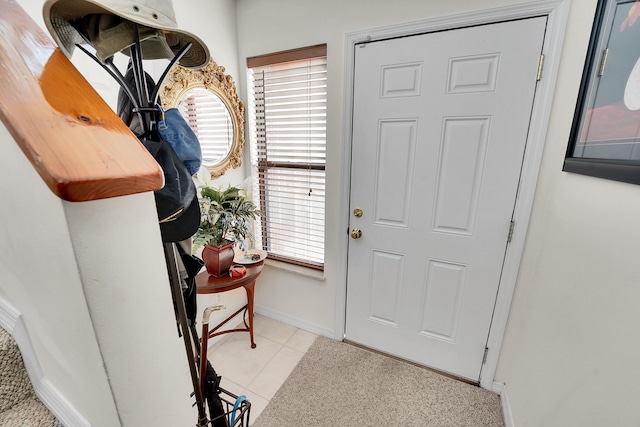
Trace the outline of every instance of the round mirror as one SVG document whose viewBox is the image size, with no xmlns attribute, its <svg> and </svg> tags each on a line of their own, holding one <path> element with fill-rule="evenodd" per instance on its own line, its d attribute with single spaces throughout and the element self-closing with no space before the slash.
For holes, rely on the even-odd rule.
<svg viewBox="0 0 640 427">
<path fill-rule="evenodd" d="M 198 87 L 188 91 L 178 99 L 178 109 L 197 134 L 202 149 L 203 165 L 213 169 L 228 157 L 233 147 L 234 136 L 234 129 L 233 120 L 228 107 L 217 94 L 207 89 Z"/>
<path fill-rule="evenodd" d="M 224 67 L 218 66 L 213 60 L 205 67 L 198 70 L 192 70 L 177 65 L 171 70 L 161 91 L 160 96 L 164 109 L 177 108 L 185 118 L 198 137 L 202 149 L 203 165 L 207 167 L 214 178 L 223 175 L 227 169 L 240 167 L 244 142 L 244 107 L 237 95 L 235 86 L 231 77 L 224 74 Z"/>
</svg>

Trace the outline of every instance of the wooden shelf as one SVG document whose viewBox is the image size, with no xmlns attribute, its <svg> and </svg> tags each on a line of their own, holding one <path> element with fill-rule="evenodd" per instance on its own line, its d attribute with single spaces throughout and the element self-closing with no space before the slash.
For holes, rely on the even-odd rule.
<svg viewBox="0 0 640 427">
<path fill-rule="evenodd" d="M 44 32 L 16 2 L 11 0 L 0 0 L 0 67 L 2 71 L 0 82 L 0 119 L 52 192 L 62 199 L 70 201 L 88 201 L 157 190 L 164 186 L 162 169 L 136 137 L 97 93 L 69 60 L 56 46 L 49 35 Z"/>
</svg>

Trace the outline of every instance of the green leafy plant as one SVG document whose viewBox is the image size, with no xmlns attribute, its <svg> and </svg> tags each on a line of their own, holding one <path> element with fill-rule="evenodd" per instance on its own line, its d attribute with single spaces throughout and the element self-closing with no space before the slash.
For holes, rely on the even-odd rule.
<svg viewBox="0 0 640 427">
<path fill-rule="evenodd" d="M 210 176 L 204 167 L 198 173 L 199 202 L 201 213 L 201 219 L 200 226 L 194 238 L 194 247 L 198 248 L 204 245 L 222 247 L 234 241 L 243 251 L 247 250 L 246 240 L 253 241 L 252 221 L 260 217 L 262 213 L 251 200 L 247 199 L 246 190 L 233 186 L 229 186 L 225 189 L 218 188 L 211 186 Z"/>
</svg>

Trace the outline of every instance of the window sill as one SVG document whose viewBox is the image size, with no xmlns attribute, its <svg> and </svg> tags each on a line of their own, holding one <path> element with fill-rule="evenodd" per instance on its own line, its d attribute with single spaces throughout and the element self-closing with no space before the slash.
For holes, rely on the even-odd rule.
<svg viewBox="0 0 640 427">
<path fill-rule="evenodd" d="M 313 279 L 320 281 L 325 281 L 324 271 L 317 270 L 310 268 L 269 259 L 266 259 L 264 264 L 272 268 L 273 268 L 290 272 L 295 274 Z"/>
</svg>

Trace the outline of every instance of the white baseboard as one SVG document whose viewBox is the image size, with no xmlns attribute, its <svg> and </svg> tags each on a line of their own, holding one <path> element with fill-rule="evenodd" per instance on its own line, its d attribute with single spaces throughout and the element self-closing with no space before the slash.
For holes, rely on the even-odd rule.
<svg viewBox="0 0 640 427">
<path fill-rule="evenodd" d="M 20 317 L 20 313 L 2 299 L 0 297 L 0 326 L 8 332 L 13 336 L 15 327 L 18 319 Z"/>
<path fill-rule="evenodd" d="M 36 394 L 41 401 L 60 422 L 66 427 L 91 427 L 91 425 L 66 399 L 44 375 L 43 373 L 23 318 L 21 314 L 5 301 L 0 298 L 0 326 L 10 333 L 16 342 L 20 350 L 26 370 Z"/>
<path fill-rule="evenodd" d="M 91 425 L 65 398 L 46 378 L 42 378 L 34 388 L 39 398 L 65 427 L 91 427 Z"/>
<path fill-rule="evenodd" d="M 291 325 L 303 330 L 319 335 L 334 339 L 334 331 L 330 329 L 324 328 L 287 314 L 262 306 L 254 306 L 254 312 L 265 316 Z"/>
<path fill-rule="evenodd" d="M 492 391 L 500 395 L 501 402 L 505 427 L 515 427 L 515 423 L 514 423 L 511 410 L 507 392 L 506 385 L 498 382 L 493 382 Z"/>
</svg>

